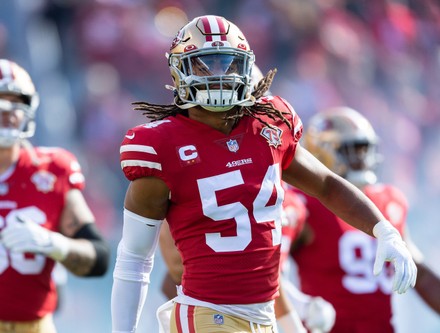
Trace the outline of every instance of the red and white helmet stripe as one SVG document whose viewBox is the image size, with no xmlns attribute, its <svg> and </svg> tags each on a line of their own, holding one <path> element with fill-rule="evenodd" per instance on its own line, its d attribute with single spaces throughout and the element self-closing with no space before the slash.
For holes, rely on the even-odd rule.
<svg viewBox="0 0 440 333">
<path fill-rule="evenodd" d="M 205 37 L 207 42 L 218 41 L 227 41 L 226 28 L 226 23 L 222 17 L 214 16 L 206 16 L 202 18 L 202 21 L 205 33 Z"/>
<path fill-rule="evenodd" d="M 10 80 L 14 78 L 14 76 L 12 68 L 12 64 L 11 62 L 6 60 L 2 60 L 1 62 L 0 60 L 0 81 L 6 79 L 6 80 Z"/>
</svg>

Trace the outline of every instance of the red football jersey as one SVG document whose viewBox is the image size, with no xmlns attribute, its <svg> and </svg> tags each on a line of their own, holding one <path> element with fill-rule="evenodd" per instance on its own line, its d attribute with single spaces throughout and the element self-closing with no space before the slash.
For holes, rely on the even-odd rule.
<svg viewBox="0 0 440 333">
<path fill-rule="evenodd" d="M 300 233 L 304 225 L 306 218 L 306 213 L 307 211 L 305 205 L 301 200 L 298 194 L 290 187 L 286 186 L 285 189 L 285 197 L 283 205 L 282 231 L 281 254 L 281 272 L 283 269 L 283 265 L 288 257 L 290 250 L 292 242 Z"/>
<path fill-rule="evenodd" d="M 197 299 L 218 304 L 246 304 L 269 301 L 277 296 L 281 233 L 281 216 L 284 193 L 281 183 L 281 170 L 287 167 L 293 158 L 297 144 L 302 132 L 302 124 L 290 105 L 279 97 L 267 97 L 262 102 L 271 103 L 283 113 L 292 125 L 292 130 L 280 120 L 273 120 L 265 116 L 261 116 L 271 127 L 251 117 L 244 116 L 228 136 L 209 126 L 181 115 L 135 127 L 127 132 L 121 147 L 121 165 L 126 176 L 130 180 L 146 176 L 155 176 L 167 183 L 171 193 L 169 210 L 166 217 L 173 237 L 183 260 L 184 271 L 182 281 L 184 293 Z"/>
<path fill-rule="evenodd" d="M 10 223 L 18 223 L 15 217 L 19 214 L 29 218 L 48 229 L 57 231 L 61 213 L 65 203 L 66 192 L 73 188 L 84 189 L 84 179 L 76 158 L 68 152 L 59 148 L 38 148 L 34 149 L 35 156 L 26 149 L 21 149 L 19 159 L 15 167 L 1 176 L 0 181 L 0 230 Z M 54 261 L 40 254 L 22 253 L 11 254 L 0 242 L 0 320 L 11 321 L 26 321 L 38 319 L 55 310 L 57 300 L 56 289 L 51 277 Z"/>
<path fill-rule="evenodd" d="M 308 214 L 306 223 L 311 227 L 313 234 L 311 243 L 300 248 L 293 255 L 298 267 L 302 291 L 313 296 L 321 296 L 332 304 L 336 311 L 336 324 L 331 332 L 393 332 L 390 322 L 392 316 L 391 301 L 393 270 L 392 266 L 387 263 L 379 276 L 374 276 L 373 269 L 377 244 L 376 239 L 356 229 L 335 216 L 316 199 L 303 194 L 306 199 Z M 407 201 L 400 191 L 389 185 L 376 184 L 365 187 L 364 192 L 378 207 L 387 219 L 402 233 L 404 228 L 407 212 Z"/>
</svg>

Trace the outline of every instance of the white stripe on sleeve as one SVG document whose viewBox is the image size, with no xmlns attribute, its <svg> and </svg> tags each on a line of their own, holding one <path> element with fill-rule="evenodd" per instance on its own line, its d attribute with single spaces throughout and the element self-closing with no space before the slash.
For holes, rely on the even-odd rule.
<svg viewBox="0 0 440 333">
<path fill-rule="evenodd" d="M 152 162 L 139 160 L 125 160 L 121 161 L 121 168 L 128 167 L 133 167 L 137 166 L 141 167 L 145 167 L 153 169 L 162 170 L 161 164 L 159 163 Z"/>
<path fill-rule="evenodd" d="M 120 148 L 120 153 L 127 152 L 143 152 L 152 154 L 157 155 L 157 154 L 154 148 L 150 146 L 140 145 L 131 144 L 127 145 L 122 145 Z"/>
</svg>

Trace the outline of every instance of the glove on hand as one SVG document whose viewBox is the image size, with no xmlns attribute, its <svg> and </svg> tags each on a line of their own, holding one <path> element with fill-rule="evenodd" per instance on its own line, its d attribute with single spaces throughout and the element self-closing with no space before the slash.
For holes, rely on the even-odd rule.
<svg viewBox="0 0 440 333">
<path fill-rule="evenodd" d="M 376 259 L 374 265 L 373 273 L 377 276 L 381 272 L 385 261 L 389 261 L 394 264 L 395 272 L 393 287 L 393 291 L 396 291 L 400 294 L 406 292 L 409 287 L 414 287 L 416 282 L 417 272 L 417 268 L 405 243 L 402 239 L 398 231 L 387 221 L 380 221 L 373 227 L 373 233 L 376 238 L 378 243 L 376 255 Z"/>
<path fill-rule="evenodd" d="M 5 247 L 11 251 L 21 253 L 26 252 L 43 254 L 57 261 L 61 261 L 65 259 L 69 251 L 69 242 L 67 238 L 59 233 L 53 232 L 40 226 L 32 220 L 21 216 L 17 216 L 17 221 L 8 224 L 8 225 L 1 233 L 1 238 Z"/>
<path fill-rule="evenodd" d="M 329 332 L 334 325 L 336 317 L 336 312 L 332 304 L 328 302 L 321 297 L 312 297 L 306 311 L 304 321 L 305 325 L 310 332 Z"/>
</svg>

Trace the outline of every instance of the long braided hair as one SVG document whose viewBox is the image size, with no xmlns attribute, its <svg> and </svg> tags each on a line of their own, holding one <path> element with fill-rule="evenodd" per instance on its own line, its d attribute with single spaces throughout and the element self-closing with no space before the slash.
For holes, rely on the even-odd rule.
<svg viewBox="0 0 440 333">
<path fill-rule="evenodd" d="M 245 116 L 251 116 L 267 126 L 272 127 L 272 125 L 261 119 L 260 115 L 265 115 L 274 120 L 277 118 L 281 119 L 289 128 L 291 128 L 291 124 L 285 117 L 286 112 L 283 112 L 273 107 L 272 103 L 259 103 L 259 99 L 264 96 L 269 89 L 272 83 L 277 70 L 278 69 L 272 69 L 255 85 L 252 94 L 256 101 L 255 105 L 249 106 L 241 106 L 235 114 L 228 114 L 225 116 L 225 120 L 237 120 Z M 134 110 L 143 112 L 141 113 L 153 121 L 161 120 L 170 116 L 174 116 L 183 112 L 184 111 L 175 104 L 165 105 L 160 105 L 141 101 L 139 102 L 133 102 Z"/>
</svg>

